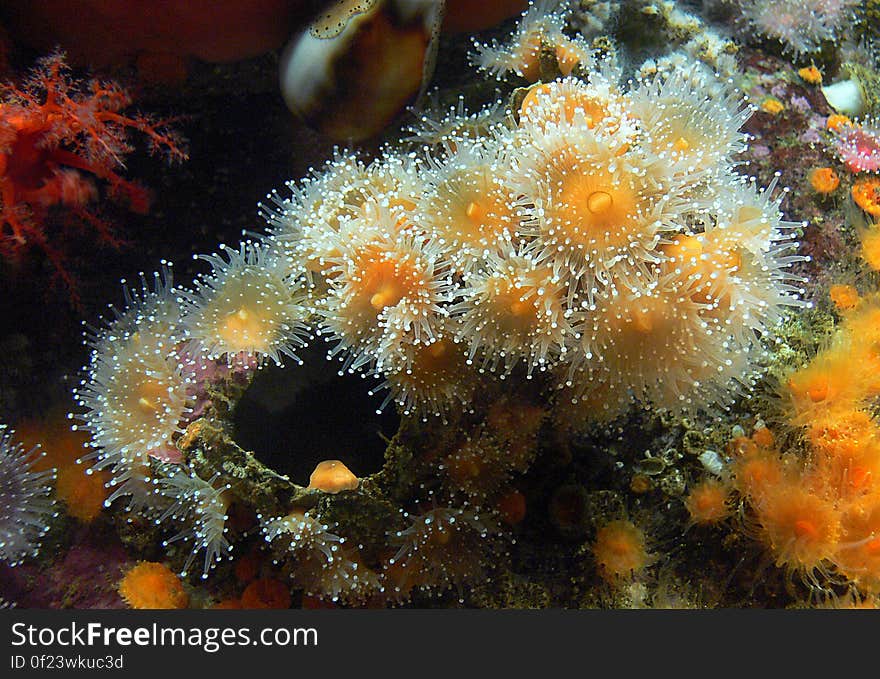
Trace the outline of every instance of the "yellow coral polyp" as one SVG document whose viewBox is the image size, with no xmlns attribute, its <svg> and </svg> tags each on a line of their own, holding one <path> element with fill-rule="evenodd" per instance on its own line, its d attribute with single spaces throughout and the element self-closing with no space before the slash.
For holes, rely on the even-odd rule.
<svg viewBox="0 0 880 679">
<path fill-rule="evenodd" d="M 766 97 L 760 104 L 761 110 L 772 115 L 777 115 L 785 110 L 785 105 L 780 100 L 773 97 Z"/>
</svg>

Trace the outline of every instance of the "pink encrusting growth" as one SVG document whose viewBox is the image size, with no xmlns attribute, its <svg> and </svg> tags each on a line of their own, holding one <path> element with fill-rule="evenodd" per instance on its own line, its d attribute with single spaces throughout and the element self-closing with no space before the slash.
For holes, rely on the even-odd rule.
<svg viewBox="0 0 880 679">
<path fill-rule="evenodd" d="M 65 265 L 63 252 L 55 242 L 50 227 L 59 222 L 63 231 L 82 223 L 94 230 L 99 240 L 114 246 L 121 244 L 108 221 L 101 217 L 94 206 L 104 185 L 107 197 L 125 204 L 134 212 L 146 213 L 149 207 L 149 195 L 145 187 L 120 175 L 126 156 L 135 149 L 129 141 L 129 132 L 137 131 L 146 138 L 151 153 L 164 153 L 171 162 L 188 158 L 182 140 L 169 126 L 172 121 L 124 111 L 133 103 L 130 94 L 115 82 L 94 79 L 87 82 L 73 78 L 61 53 L 55 53 L 41 60 L 22 85 L 0 84 L 0 255 L 13 258 L 34 247 L 43 251 L 64 283 L 74 292 L 74 279 Z"/>
</svg>

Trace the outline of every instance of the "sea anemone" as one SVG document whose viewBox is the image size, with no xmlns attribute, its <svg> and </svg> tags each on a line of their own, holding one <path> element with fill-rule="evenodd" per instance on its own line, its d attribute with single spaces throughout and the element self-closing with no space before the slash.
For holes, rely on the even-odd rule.
<svg viewBox="0 0 880 679">
<path fill-rule="evenodd" d="M 452 285 L 443 248 L 434 240 L 409 232 L 396 233 L 391 214 L 384 210 L 377 217 L 384 228 L 377 228 L 372 220 L 368 220 L 365 232 L 352 228 L 345 238 L 337 239 L 338 256 L 330 259 L 326 274 L 331 285 L 325 309 L 321 309 L 323 333 L 337 343 L 330 355 L 345 354 L 343 370 L 353 371 L 375 362 L 380 364 L 399 338 L 410 335 L 416 343 L 429 343 L 435 340 L 437 321 L 446 313 L 442 305 L 448 301 Z"/>
<path fill-rule="evenodd" d="M 647 137 L 646 146 L 667 164 L 674 175 L 689 182 L 703 179 L 702 174 L 728 167 L 733 156 L 745 149 L 746 136 L 740 130 L 750 114 L 750 108 L 745 105 L 743 95 L 724 82 L 706 75 L 697 64 L 688 69 L 677 70 L 664 77 L 657 77 L 643 81 L 628 94 L 632 113 Z"/>
<path fill-rule="evenodd" d="M 538 264 L 533 256 L 507 248 L 503 255 L 489 255 L 487 266 L 466 276 L 461 302 L 452 308 L 451 313 L 461 315 L 457 340 L 468 344 L 468 357 L 471 362 L 479 356 L 478 361 L 494 372 L 501 363 L 505 375 L 523 360 L 530 376 L 535 368 L 543 370 L 565 354 L 568 339 L 574 335 L 571 310 L 566 307 L 568 279 L 562 278 L 547 264 Z"/>
<path fill-rule="evenodd" d="M 501 101 L 497 100 L 472 113 L 467 113 L 464 98 L 460 97 L 457 103 L 444 111 L 423 111 L 418 114 L 418 122 L 407 126 L 406 131 L 410 134 L 401 141 L 411 143 L 419 148 L 429 147 L 433 153 L 442 154 L 448 151 L 454 152 L 462 145 L 466 145 L 480 138 L 488 136 L 493 129 L 502 123 L 507 112 Z"/>
<path fill-rule="evenodd" d="M 793 254 L 798 245 L 794 232 L 801 224 L 782 220 L 778 198 L 773 198 L 776 180 L 766 189 L 759 192 L 751 181 L 732 181 L 724 195 L 716 200 L 712 212 L 699 211 L 692 224 L 702 227 L 698 233 L 676 235 L 662 249 L 666 258 L 661 270 L 676 279 L 679 289 L 695 302 L 708 305 L 705 314 L 735 336 L 739 342 L 747 344 L 746 331 L 750 330 L 759 334 L 777 323 L 784 308 L 802 306 L 799 296 L 804 291 L 795 285 L 802 280 L 789 272 L 790 265 L 806 260 L 804 256 Z"/>
<path fill-rule="evenodd" d="M 172 503 L 156 521 L 158 526 L 169 519 L 184 525 L 181 531 L 163 542 L 164 547 L 182 540 L 189 548 L 180 576 L 185 577 L 199 552 L 204 550 L 204 559 L 201 578 L 205 580 L 218 561 L 228 557 L 233 548 L 227 538 L 227 510 L 231 500 L 229 484 L 218 484 L 219 475 L 215 474 L 209 481 L 202 480 L 193 470 L 184 467 L 175 467 L 167 465 L 165 474 L 158 479 L 158 492 Z"/>
<path fill-rule="evenodd" d="M 122 312 L 113 309 L 115 317 L 103 330 L 90 329 L 87 335 L 91 347 L 90 364 L 85 368 L 86 376 L 74 391 L 74 397 L 84 412 L 69 417 L 81 420 L 83 428 L 91 434 L 91 446 L 96 451 L 84 456 L 84 460 L 95 460 L 94 469 L 112 468 L 119 479 L 124 480 L 132 466 L 142 465 L 151 457 L 163 460 L 180 458 L 172 439 L 181 431 L 180 423 L 189 412 L 190 382 L 179 362 L 176 349 L 183 336 L 180 326 L 180 311 L 171 286 L 172 280 L 170 267 L 166 266 L 161 273 L 155 274 L 152 288 L 142 276 L 142 289 L 138 294 L 124 289 L 128 309 Z"/>
<path fill-rule="evenodd" d="M 591 392 L 598 388 L 608 401 L 612 412 L 622 410 L 633 396 L 644 399 L 659 408 L 681 409 L 716 400 L 735 391 L 732 386 L 735 379 L 744 378 L 743 364 L 746 353 L 736 349 L 717 325 L 704 319 L 702 306 L 670 287 L 657 287 L 646 291 L 627 291 L 598 298 L 592 312 L 580 326 L 575 365 L 577 372 L 570 379 L 580 391 L 579 398 L 591 398 Z"/>
<path fill-rule="evenodd" d="M 476 53 L 471 56 L 474 65 L 499 79 L 512 72 L 530 82 L 536 82 L 540 77 L 540 59 L 541 51 L 544 46 L 553 47 L 563 35 L 563 29 L 565 25 L 565 13 L 556 11 L 560 4 L 559 0 L 540 0 L 533 2 L 522 16 L 515 33 L 507 44 L 502 45 L 495 41 L 490 45 L 475 42 Z"/>
<path fill-rule="evenodd" d="M 308 557 L 312 558 L 317 557 L 327 562 L 332 561 L 344 539 L 334 534 L 329 532 L 329 526 L 321 523 L 306 512 L 299 509 L 294 509 L 288 515 L 272 518 L 260 517 L 262 532 L 266 541 L 274 546 L 282 543 L 285 550 L 295 554 L 300 558 Z"/>
<path fill-rule="evenodd" d="M 587 125 L 573 124 L 520 127 L 522 138 L 517 167 L 510 171 L 510 181 L 522 195 L 521 204 L 526 218 L 521 232 L 532 239 L 528 249 L 539 263 L 549 262 L 556 276 L 580 282 L 569 287 L 570 298 L 579 292 L 588 300 L 602 287 L 616 279 L 631 283 L 650 263 L 657 259 L 654 249 L 664 231 L 672 228 L 669 222 L 674 212 L 665 208 L 680 191 L 662 176 L 653 172 L 652 160 L 635 149 L 622 154 Z"/>
<path fill-rule="evenodd" d="M 652 557 L 647 550 L 645 532 L 629 520 L 615 520 L 601 526 L 592 545 L 592 551 L 599 573 L 603 579 L 612 584 L 618 584 L 638 574 L 651 563 Z"/>
<path fill-rule="evenodd" d="M 37 447 L 27 450 L 20 444 L 12 443 L 12 432 L 7 430 L 5 425 L 0 425 L 0 559 L 15 567 L 24 560 L 37 555 L 42 538 L 48 533 L 52 519 L 58 515 L 51 494 L 55 478 L 55 469 L 37 471 L 33 468 L 45 454 Z"/>
<path fill-rule="evenodd" d="M 507 454 L 490 435 L 483 433 L 476 437 L 469 437 L 454 449 L 444 460 L 443 469 L 453 486 L 472 498 L 484 498 L 494 493 L 507 481 L 511 471 L 511 460 Z"/>
<path fill-rule="evenodd" d="M 366 167 L 356 156 L 343 154 L 336 150 L 333 159 L 328 160 L 320 170 L 312 169 L 310 175 L 298 182 L 291 181 L 286 184 L 292 195 L 283 199 L 276 190 L 266 196 L 272 205 L 259 203 L 259 212 L 269 225 L 270 241 L 310 276 L 314 268 L 306 265 L 320 256 L 309 241 L 309 237 L 326 230 L 338 230 L 340 220 L 359 215 L 363 197 L 359 190 L 366 176 Z"/>
<path fill-rule="evenodd" d="M 731 499 L 731 489 L 729 485 L 719 480 L 709 478 L 701 481 L 693 486 L 684 500 L 685 506 L 690 517 L 690 523 L 694 525 L 708 525 L 715 524 L 730 516 L 733 510 Z"/>
<path fill-rule="evenodd" d="M 833 147 L 841 161 L 853 172 L 880 172 L 880 123 L 874 120 L 867 119 L 858 124 L 846 124 L 838 125 L 833 131 Z"/>
<path fill-rule="evenodd" d="M 414 587 L 437 592 L 484 577 L 484 559 L 489 547 L 489 540 L 499 532 L 493 515 L 466 504 L 460 507 L 437 507 L 415 516 L 402 511 L 403 517 L 410 521 L 410 526 L 391 535 L 392 541 L 399 545 L 398 551 L 389 561 L 385 574 L 393 591 L 403 596 Z"/>
<path fill-rule="evenodd" d="M 196 280 L 196 293 L 181 291 L 183 303 L 183 322 L 187 338 L 195 341 L 210 359 L 225 357 L 229 362 L 238 357 L 267 357 L 280 366 L 283 354 L 301 363 L 295 351 L 305 345 L 308 337 L 303 320 L 308 313 L 303 304 L 305 299 L 299 279 L 289 275 L 286 259 L 276 255 L 265 245 L 244 241 L 238 250 L 220 247 L 226 256 L 202 256 L 212 267 L 212 274 Z"/>
<path fill-rule="evenodd" d="M 823 41 L 834 40 L 844 23 L 850 19 L 852 8 L 857 4 L 857 0 L 739 0 L 744 29 L 752 36 L 756 32 L 769 38 L 779 40 L 785 48 L 796 55 L 819 50 Z"/>
<path fill-rule="evenodd" d="M 806 581 L 815 583 L 817 574 L 828 575 L 841 538 L 841 516 L 838 509 L 831 500 L 813 492 L 797 478 L 784 478 L 780 483 L 765 486 L 765 493 L 751 502 L 758 528 L 758 538 L 764 542 L 774 556 L 777 566 L 784 567 L 790 574 L 799 573 Z"/>
<path fill-rule="evenodd" d="M 377 575 L 363 564 L 356 549 L 347 547 L 345 539 L 330 532 L 328 526 L 301 509 L 293 509 L 285 516 L 273 518 L 260 517 L 263 535 L 281 561 L 286 562 L 290 559 L 291 576 L 308 594 L 336 602 L 340 601 L 352 603 L 362 602 L 370 595 L 381 590 Z"/>
<path fill-rule="evenodd" d="M 500 149 L 498 144 L 471 143 L 467 145 L 462 144 L 441 163 L 435 162 L 426 177 L 427 185 L 418 204 L 420 226 L 449 250 L 455 268 L 460 271 L 472 270 L 505 245 L 511 243 L 519 225 L 519 215 L 514 203 L 516 198 L 503 182 L 502 160 L 498 156 Z"/>
<path fill-rule="evenodd" d="M 591 74 L 589 84 L 577 78 L 569 77 L 550 82 L 537 84 L 529 88 L 520 104 L 519 119 L 521 127 L 536 126 L 541 128 L 548 124 L 563 125 L 583 125 L 623 148 L 632 141 L 637 131 L 637 120 L 629 113 L 629 102 L 620 92 L 613 81 L 614 75 L 606 65 L 605 71 L 599 70 Z"/>
<path fill-rule="evenodd" d="M 373 395 L 386 387 L 389 391 L 379 409 L 380 413 L 391 400 L 397 403 L 405 414 L 418 414 L 424 419 L 428 414 L 443 416 L 455 407 L 468 407 L 478 382 L 476 372 L 468 365 L 464 351 L 457 342 L 457 320 L 446 317 L 438 320 L 434 339 L 429 342 L 417 342 L 411 337 L 404 337 L 395 342 L 391 351 L 383 352 L 383 359 L 380 365 L 385 381 L 370 391 Z"/>
</svg>

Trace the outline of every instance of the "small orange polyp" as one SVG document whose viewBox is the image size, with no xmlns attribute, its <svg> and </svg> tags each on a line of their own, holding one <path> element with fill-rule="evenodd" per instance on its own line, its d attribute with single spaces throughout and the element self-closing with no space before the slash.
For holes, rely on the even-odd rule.
<svg viewBox="0 0 880 679">
<path fill-rule="evenodd" d="M 311 474 L 308 488 L 331 494 L 335 494 L 347 490 L 356 490 L 359 484 L 359 480 L 344 463 L 338 460 L 326 460 L 319 463 Z"/>
<path fill-rule="evenodd" d="M 864 211 L 875 218 L 880 216 L 880 178 L 871 177 L 859 181 L 855 183 L 852 189 L 852 196 L 857 205 Z"/>
<path fill-rule="evenodd" d="M 820 167 L 812 170 L 809 174 L 809 180 L 812 187 L 818 194 L 828 194 L 833 192 L 840 186 L 840 180 L 836 172 L 831 167 Z"/>
</svg>

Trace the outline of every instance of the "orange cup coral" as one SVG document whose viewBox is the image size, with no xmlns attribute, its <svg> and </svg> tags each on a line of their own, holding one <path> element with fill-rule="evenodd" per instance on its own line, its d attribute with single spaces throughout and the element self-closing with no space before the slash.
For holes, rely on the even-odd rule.
<svg viewBox="0 0 880 679">
<path fill-rule="evenodd" d="M 164 564 L 155 562 L 141 562 L 127 571 L 119 585 L 119 593 L 130 607 L 136 609 L 178 609 L 187 608 L 189 601 L 189 595 L 184 589 L 180 578 L 175 574 Z"/>
</svg>

